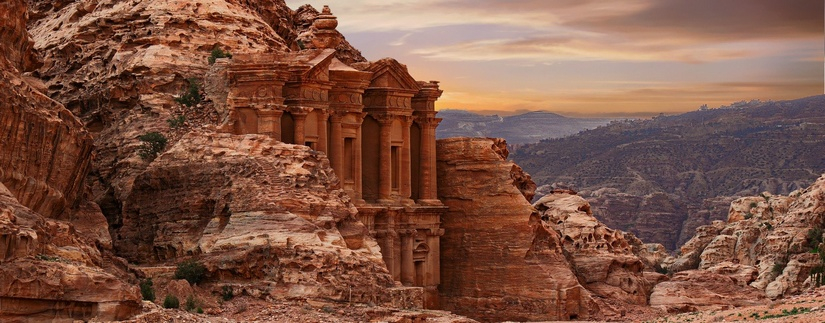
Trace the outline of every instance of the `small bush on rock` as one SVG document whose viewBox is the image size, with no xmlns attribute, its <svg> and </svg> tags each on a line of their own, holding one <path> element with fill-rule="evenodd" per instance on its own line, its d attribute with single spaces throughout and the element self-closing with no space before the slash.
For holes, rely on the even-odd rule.
<svg viewBox="0 0 825 323">
<path fill-rule="evenodd" d="M 201 264 L 193 260 L 187 260 L 177 265 L 177 269 L 175 273 L 175 279 L 183 279 L 187 280 L 190 284 L 194 285 L 201 282 L 205 277 L 206 271 L 205 267 Z"/>
<path fill-rule="evenodd" d="M 165 149 L 167 143 L 167 139 L 164 135 L 157 132 L 150 132 L 145 134 L 138 137 L 138 138 L 142 143 L 141 147 L 138 148 L 138 152 L 139 156 L 145 160 L 152 160 L 157 157 L 157 155 Z"/>
<path fill-rule="evenodd" d="M 168 309 L 175 308 L 179 308 L 180 305 L 179 300 L 176 296 L 170 294 L 165 297 L 163 304 L 163 307 Z"/>
<path fill-rule="evenodd" d="M 193 296 L 191 295 L 189 295 L 185 303 L 185 307 L 184 307 L 186 311 L 194 311 L 196 307 L 196 302 Z"/>
<path fill-rule="evenodd" d="M 141 281 L 139 285 L 140 285 L 141 294 L 144 301 L 145 300 L 150 301 L 154 301 L 155 299 L 155 294 L 153 286 L 153 282 L 151 278 L 147 278 L 147 279 Z"/>
<path fill-rule="evenodd" d="M 177 98 L 176 97 L 175 101 L 183 105 L 190 107 L 196 105 L 202 101 L 202 97 L 200 94 L 200 82 L 195 78 L 189 78 L 188 80 L 189 84 L 188 89 Z"/>
<path fill-rule="evenodd" d="M 213 65 L 216 61 L 216 59 L 221 58 L 232 58 L 232 54 L 231 53 L 227 51 L 225 52 L 221 49 L 219 47 L 215 47 L 212 51 L 209 58 L 208 59 L 209 65 Z"/>
</svg>

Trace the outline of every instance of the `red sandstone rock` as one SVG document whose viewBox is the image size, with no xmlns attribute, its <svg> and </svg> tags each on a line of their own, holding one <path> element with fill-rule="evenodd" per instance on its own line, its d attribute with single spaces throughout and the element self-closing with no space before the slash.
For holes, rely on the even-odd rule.
<svg viewBox="0 0 825 323">
<path fill-rule="evenodd" d="M 136 179 L 132 193 L 126 201 L 123 223 L 114 233 L 115 250 L 131 261 L 144 264 L 167 262 L 175 263 L 191 256 L 206 265 L 210 281 L 244 283 L 247 289 L 258 289 L 260 297 L 291 298 L 317 298 L 344 301 L 384 303 L 391 301 L 387 288 L 393 287 L 394 283 L 381 258 L 380 249 L 374 239 L 366 235 L 365 227 L 355 219 L 356 209 L 339 185 L 326 157 L 304 146 L 284 144 L 262 135 L 239 136 L 198 131 L 186 135 L 171 149 L 159 157 Z"/>
<path fill-rule="evenodd" d="M 663 309 L 669 312 L 683 312 L 716 309 L 728 309 L 733 307 L 766 304 L 768 301 L 763 292 L 751 287 L 738 285 L 736 281 L 730 277 L 702 270 L 691 270 L 675 274 L 669 281 L 659 283 L 654 288 L 650 296 L 650 306 Z"/>
<path fill-rule="evenodd" d="M 33 68 L 30 40 L 25 30 L 26 16 L 25 1 L 13 0 L 0 3 L 0 85 L 0 148 L 0 321 L 102 320 L 124 319 L 133 315 L 139 306 L 140 295 L 136 287 L 101 269 L 109 266 L 94 243 L 108 241 L 105 223 L 102 227 L 92 224 L 83 228 L 84 232 L 98 232 L 100 236 L 86 238 L 79 236 L 73 224 L 56 219 L 75 220 L 76 215 L 88 220 L 96 216 L 94 206 L 81 199 L 83 182 L 90 162 L 91 138 L 72 114 L 61 105 L 38 92 L 39 85 L 20 75 L 21 71 Z"/>
<path fill-rule="evenodd" d="M 696 234 L 682 249 L 682 256 L 668 261 L 664 265 L 675 271 L 693 268 L 700 268 L 730 276 L 741 284 L 747 284 L 765 292 L 768 297 L 775 299 L 797 293 L 810 286 L 809 275 L 812 269 L 821 263 L 818 255 L 808 252 L 815 247 L 809 242 L 808 233 L 816 228 L 822 228 L 825 223 L 825 175 L 807 189 L 792 193 L 790 197 L 776 196 L 766 193 L 756 197 L 745 197 L 734 201 L 731 205 L 728 223 L 715 222 L 713 227 L 701 227 Z"/>
<path fill-rule="evenodd" d="M 540 213 L 543 222 L 558 232 L 566 255 L 583 285 L 595 295 L 636 305 L 646 305 L 648 296 L 652 287 L 643 274 L 646 265 L 633 253 L 633 247 L 624 236 L 624 232 L 608 228 L 592 216 L 589 203 L 581 197 L 566 191 L 543 196 L 533 205 Z"/>
<path fill-rule="evenodd" d="M 450 138 L 437 141 L 438 181 L 438 196 L 450 210 L 441 220 L 445 233 L 441 240 L 442 250 L 440 300 L 443 308 L 473 318 L 485 321 L 515 320 L 519 321 L 599 318 L 599 310 L 587 290 L 581 286 L 564 255 L 559 234 L 540 220 L 538 215 L 513 182 L 511 174 L 514 164 L 503 159 L 501 148 L 494 139 L 466 138 Z"/>
</svg>

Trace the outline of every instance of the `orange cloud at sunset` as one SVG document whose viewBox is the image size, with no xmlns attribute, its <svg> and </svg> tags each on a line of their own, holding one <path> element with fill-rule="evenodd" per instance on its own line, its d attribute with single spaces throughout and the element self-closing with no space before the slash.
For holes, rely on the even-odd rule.
<svg viewBox="0 0 825 323">
<path fill-rule="evenodd" d="M 340 21 L 339 30 L 370 60 L 391 56 L 406 64 L 415 78 L 440 80 L 445 93 L 437 107 L 506 113 L 521 110 L 547 110 L 569 115 L 646 115 L 694 110 L 704 103 L 712 107 L 737 101 L 754 99 L 771 100 L 791 99 L 823 93 L 823 0 L 776 1 L 772 0 L 655 0 L 598 1 L 594 0 L 530 0 L 508 1 L 427 0 L 421 1 L 329 0 L 311 4 L 318 8 L 328 3 Z M 293 9 L 304 3 L 287 2 Z"/>
</svg>

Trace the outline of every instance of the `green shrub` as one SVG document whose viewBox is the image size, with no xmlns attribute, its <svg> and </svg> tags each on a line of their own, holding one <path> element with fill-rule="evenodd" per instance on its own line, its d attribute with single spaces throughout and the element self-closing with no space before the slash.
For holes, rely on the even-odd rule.
<svg viewBox="0 0 825 323">
<path fill-rule="evenodd" d="M 816 246 L 821 243 L 822 243 L 822 232 L 821 228 L 813 228 L 815 229 L 810 229 L 807 234 L 807 241 L 808 245 L 812 247 Z"/>
<path fill-rule="evenodd" d="M 775 263 L 772 269 L 772 271 L 775 275 L 779 276 L 778 275 L 782 274 L 782 273 L 787 265 L 787 263 L 782 262 L 779 262 Z"/>
<path fill-rule="evenodd" d="M 232 287 L 227 285 L 224 285 L 222 288 L 222 298 L 224 301 L 228 301 L 234 298 L 234 293 Z"/>
<path fill-rule="evenodd" d="M 152 301 L 156 300 L 155 299 L 155 292 L 153 286 L 153 282 L 151 278 L 147 278 L 147 279 L 141 281 L 139 285 L 140 287 L 141 293 L 143 300 Z"/>
<path fill-rule="evenodd" d="M 145 134 L 138 137 L 138 138 L 142 143 L 141 147 L 138 148 L 138 153 L 140 157 L 146 160 L 151 160 L 155 158 L 161 152 L 165 149 L 167 142 L 167 138 L 163 135 L 157 132 L 150 132 Z"/>
<path fill-rule="evenodd" d="M 218 47 L 215 47 L 212 51 L 209 58 L 208 59 L 209 65 L 213 65 L 216 61 L 216 59 L 221 58 L 232 58 L 232 54 L 231 53 L 227 51 L 225 52 Z"/>
<path fill-rule="evenodd" d="M 168 309 L 175 308 L 179 308 L 180 304 L 179 303 L 179 299 L 175 296 L 170 294 L 165 297 L 163 304 L 163 307 Z"/>
<path fill-rule="evenodd" d="M 748 212 L 744 215 L 744 219 L 749 219 L 753 218 L 754 215 L 750 212 Z"/>
<path fill-rule="evenodd" d="M 191 107 L 201 102 L 203 97 L 200 94 L 200 83 L 198 79 L 194 78 L 190 78 L 186 80 L 189 82 L 188 89 L 183 92 L 175 101 L 183 105 Z"/>
<path fill-rule="evenodd" d="M 194 295 L 189 295 L 185 303 L 185 307 L 184 307 L 186 311 L 191 311 L 195 310 L 196 306 L 196 302 L 193 296 Z"/>
<path fill-rule="evenodd" d="M 202 281 L 205 277 L 206 271 L 205 267 L 201 264 L 193 260 L 188 260 L 178 264 L 175 274 L 175 279 L 183 279 L 187 280 L 190 284 L 194 285 Z"/>
<path fill-rule="evenodd" d="M 750 204 L 750 208 L 754 208 L 758 206 L 757 202 L 751 202 Z"/>
<path fill-rule="evenodd" d="M 196 312 L 199 314 L 203 314 L 204 312 L 202 308 L 201 307 L 197 307 Z"/>
<path fill-rule="evenodd" d="M 185 116 L 181 115 L 180 116 L 174 117 L 167 119 L 167 123 L 169 124 L 170 128 L 178 128 L 184 125 L 184 124 L 186 120 Z"/>
</svg>

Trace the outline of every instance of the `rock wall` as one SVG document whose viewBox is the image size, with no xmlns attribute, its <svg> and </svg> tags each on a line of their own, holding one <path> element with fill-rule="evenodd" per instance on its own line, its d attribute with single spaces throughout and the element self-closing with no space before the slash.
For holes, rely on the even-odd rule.
<svg viewBox="0 0 825 323">
<path fill-rule="evenodd" d="M 145 265 L 172 264 L 191 257 L 205 264 L 210 281 L 219 283 L 238 282 L 259 290 L 261 295 L 278 298 L 318 298 L 342 301 L 386 303 L 391 300 L 386 288 L 393 287 L 394 283 L 383 262 L 377 242 L 367 234 L 366 227 L 355 219 L 357 210 L 341 188 L 325 156 L 304 146 L 284 144 L 262 135 L 239 136 L 202 131 L 194 131 L 187 134 L 168 151 L 159 157 L 135 180 L 134 188 L 125 203 L 123 221 L 118 224 L 113 237 L 116 251 L 131 261 Z"/>
<path fill-rule="evenodd" d="M 682 247 L 680 256 L 666 261 L 664 265 L 674 271 L 700 269 L 726 275 L 738 282 L 765 292 L 768 297 L 775 299 L 794 294 L 813 285 L 809 275 L 815 267 L 822 265 L 822 260 L 813 250 L 819 250 L 822 237 L 817 237 L 825 227 L 825 175 L 807 189 L 797 191 L 788 196 L 776 196 L 766 193 L 753 197 L 746 197 L 735 200 L 731 205 L 727 222 L 718 221 L 709 226 L 699 227 L 695 236 Z"/>
<path fill-rule="evenodd" d="M 441 220 L 445 233 L 441 241 L 441 270 L 440 301 L 444 309 L 483 321 L 531 321 L 599 318 L 599 310 L 586 289 L 580 284 L 565 257 L 559 234 L 541 220 L 519 189 L 513 185 L 513 163 L 505 160 L 506 154 L 496 140 L 476 138 L 450 138 L 437 140 L 438 196 L 450 209 Z"/>
<path fill-rule="evenodd" d="M 0 123 L 0 180 L 22 204 L 45 216 L 56 217 L 68 207 L 78 206 L 83 181 L 88 170 L 92 147 L 91 138 L 74 116 L 62 106 L 38 91 L 36 79 L 20 75 L 24 70 L 33 66 L 31 44 L 26 31 L 26 7 L 24 1 L 5 1 L 0 8 L 0 76 Z"/>
</svg>

